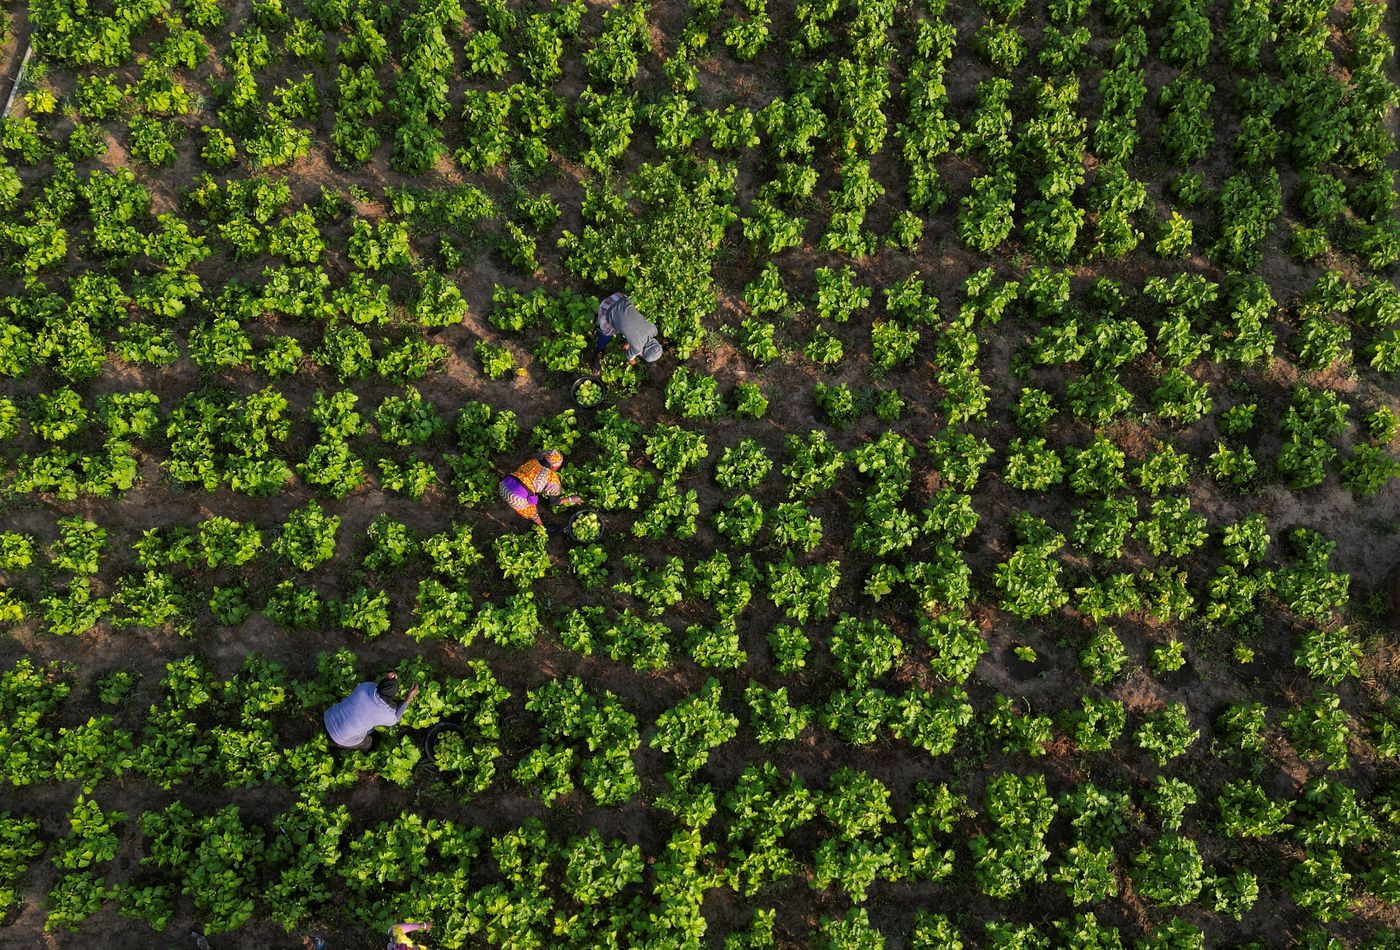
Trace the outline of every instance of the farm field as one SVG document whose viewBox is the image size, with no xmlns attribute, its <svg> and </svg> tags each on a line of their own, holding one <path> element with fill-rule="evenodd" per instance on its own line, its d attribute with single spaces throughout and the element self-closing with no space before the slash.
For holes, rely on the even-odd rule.
<svg viewBox="0 0 1400 950">
<path fill-rule="evenodd" d="M 1400 215 L 1397 211 L 1395 12 L 1384 0 L 597 0 L 0 0 L 0 261 L 0 947 L 117 948 L 379 948 L 394 921 L 429 920 L 432 948 L 1400 948 Z M 502 476 L 549 448 L 564 452 L 563 487 L 597 515 L 590 532 L 548 534 L 513 513 L 496 494 Z M 422 692 L 365 752 L 333 749 L 320 720 L 325 708 L 390 670 Z M 615 342 L 592 377 L 598 302 L 621 290 L 660 328 L 664 357 L 629 365 Z"/>
</svg>

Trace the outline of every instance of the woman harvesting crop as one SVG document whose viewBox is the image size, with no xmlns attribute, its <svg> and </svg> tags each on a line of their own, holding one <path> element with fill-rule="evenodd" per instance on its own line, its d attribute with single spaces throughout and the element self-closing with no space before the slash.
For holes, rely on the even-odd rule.
<svg viewBox="0 0 1400 950">
<path fill-rule="evenodd" d="M 544 527 L 538 508 L 542 497 L 556 500 L 562 503 L 579 503 L 582 499 L 577 496 L 560 497 L 562 487 L 559 472 L 563 464 L 563 454 L 557 450 L 548 450 L 535 458 L 527 461 L 500 482 L 498 492 L 501 498 L 518 514 Z"/>
</svg>

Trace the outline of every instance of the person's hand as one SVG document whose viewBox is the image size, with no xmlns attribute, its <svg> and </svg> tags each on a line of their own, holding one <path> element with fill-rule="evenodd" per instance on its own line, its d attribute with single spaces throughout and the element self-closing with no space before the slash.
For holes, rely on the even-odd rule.
<svg viewBox="0 0 1400 950">
<path fill-rule="evenodd" d="M 405 702 L 405 705 L 410 704 L 419 692 L 420 686 L 416 684 L 409 689 Z"/>
<path fill-rule="evenodd" d="M 431 930 L 432 926 L 431 922 L 426 922 L 422 925 L 424 930 Z"/>
</svg>

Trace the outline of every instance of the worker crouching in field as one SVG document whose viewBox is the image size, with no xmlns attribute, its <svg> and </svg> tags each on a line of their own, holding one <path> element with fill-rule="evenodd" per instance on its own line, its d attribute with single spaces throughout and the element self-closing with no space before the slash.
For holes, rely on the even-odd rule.
<svg viewBox="0 0 1400 950">
<path fill-rule="evenodd" d="M 629 363 L 635 363 L 639 356 L 647 363 L 653 363 L 661 357 L 663 350 L 657 338 L 657 327 L 641 315 L 632 300 L 623 293 L 615 293 L 605 299 L 599 307 L 597 320 L 598 334 L 594 358 L 596 363 L 600 363 L 602 355 L 615 335 L 623 336 L 623 349 Z"/>
<path fill-rule="evenodd" d="M 395 705 L 399 690 L 398 674 L 391 672 L 377 682 L 360 683 L 347 698 L 330 707 L 323 715 L 324 727 L 332 743 L 337 747 L 359 751 L 368 751 L 372 745 L 372 731 L 381 726 L 390 726 L 399 722 L 418 692 L 418 686 L 412 686 L 403 702 Z"/>
<path fill-rule="evenodd" d="M 575 504 L 583 500 L 577 496 L 561 497 L 562 485 L 559 473 L 564 461 L 562 453 L 556 450 L 549 450 L 526 462 L 501 481 L 498 487 L 499 496 L 519 515 L 552 532 L 560 529 L 544 525 L 539 512 L 539 506 L 543 500 L 549 499 L 561 504 Z"/>
<path fill-rule="evenodd" d="M 428 950 L 425 945 L 418 942 L 408 935 L 417 931 L 425 931 L 431 928 L 431 923 L 421 923 L 406 922 L 395 924 L 388 929 L 389 939 L 385 950 Z"/>
</svg>

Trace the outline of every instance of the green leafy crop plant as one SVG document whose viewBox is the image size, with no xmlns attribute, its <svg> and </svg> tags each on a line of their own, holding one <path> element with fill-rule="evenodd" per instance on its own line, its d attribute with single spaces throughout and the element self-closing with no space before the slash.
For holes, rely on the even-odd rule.
<svg viewBox="0 0 1400 950">
<path fill-rule="evenodd" d="M 433 947 L 1390 947 L 1397 939 L 1400 711 L 1394 672 L 1400 339 L 1394 1 L 1130 0 L 697 0 L 692 4 L 423 0 L 146 4 L 23 0 L 0 14 L 0 164 L 0 910 L 7 944 L 176 945 L 195 930 L 215 944 L 357 946 L 395 921 L 432 921 L 414 936 Z M 328 707 L 392 670 L 414 702 L 364 750 L 333 749 L 321 719 Z M 549 450 L 562 452 L 560 507 L 541 502 L 546 531 L 515 515 L 500 497 L 501 478 Z M 660 359 L 629 361 L 617 339 L 599 351 L 599 304 L 622 292 L 657 329 Z"/>
</svg>

